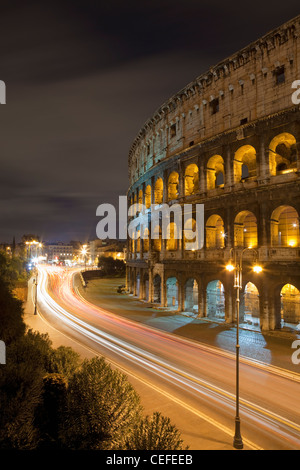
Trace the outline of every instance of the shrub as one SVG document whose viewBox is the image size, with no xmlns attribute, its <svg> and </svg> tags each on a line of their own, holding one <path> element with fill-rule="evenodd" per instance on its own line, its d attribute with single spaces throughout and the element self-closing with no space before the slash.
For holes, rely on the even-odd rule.
<svg viewBox="0 0 300 470">
<path fill-rule="evenodd" d="M 131 432 L 120 443 L 120 449 L 127 450 L 183 450 L 183 441 L 180 436 L 180 433 L 176 427 L 172 425 L 169 418 L 163 416 L 156 411 L 151 417 L 147 416 L 134 425 Z"/>
<path fill-rule="evenodd" d="M 124 374 L 113 370 L 102 357 L 84 361 L 81 368 L 70 378 L 67 393 L 65 423 L 61 433 L 62 440 L 65 446 L 74 449 L 105 449 L 112 448 L 121 437 L 136 421 L 140 415 L 141 409 L 138 396 Z"/>
</svg>

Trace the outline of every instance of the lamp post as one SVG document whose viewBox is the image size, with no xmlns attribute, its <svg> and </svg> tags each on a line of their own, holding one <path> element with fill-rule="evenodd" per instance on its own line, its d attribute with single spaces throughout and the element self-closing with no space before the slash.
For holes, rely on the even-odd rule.
<svg viewBox="0 0 300 470">
<path fill-rule="evenodd" d="M 238 258 L 236 249 L 231 248 L 230 253 L 234 252 L 234 265 L 230 262 L 225 268 L 230 272 L 234 271 L 234 287 L 236 290 L 236 405 L 235 428 L 235 433 L 233 443 L 234 449 L 243 449 L 243 442 L 240 429 L 239 402 L 239 353 L 240 349 L 239 340 L 239 326 L 240 304 L 240 292 L 242 289 L 242 259 L 243 255 L 246 250 L 250 250 L 254 251 L 257 256 L 257 252 L 251 248 L 246 248 L 242 249 L 239 257 Z M 263 268 L 256 263 L 253 267 L 253 272 L 260 273 Z"/>
<path fill-rule="evenodd" d="M 34 311 L 34 315 L 37 315 L 37 294 L 38 278 L 38 270 L 36 270 L 35 288 L 35 302 Z"/>
<path fill-rule="evenodd" d="M 87 248 L 86 249 L 87 245 L 83 245 L 81 252 L 81 253 L 84 257 L 84 264 L 85 266 L 84 271 L 86 271 L 86 264 Z"/>
</svg>

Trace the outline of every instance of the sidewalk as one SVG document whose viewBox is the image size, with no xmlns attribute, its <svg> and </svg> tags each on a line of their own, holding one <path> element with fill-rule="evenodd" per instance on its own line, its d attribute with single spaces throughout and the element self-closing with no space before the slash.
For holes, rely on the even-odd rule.
<svg viewBox="0 0 300 470">
<path fill-rule="evenodd" d="M 138 300 L 131 295 L 117 293 L 117 287 L 124 283 L 124 279 L 96 279 L 88 281 L 87 287 L 83 287 L 77 274 L 75 284 L 82 296 L 92 303 L 112 312 L 141 323 L 209 345 L 235 353 L 236 339 L 236 328 L 232 325 L 196 318 L 165 309 L 152 308 L 150 304 Z M 300 335 L 278 331 L 270 332 L 253 331 L 246 329 L 240 329 L 240 355 L 298 373 L 300 373 L 300 365 L 293 364 L 291 358 L 292 354 L 295 350 L 291 348 L 293 340 L 300 339 Z"/>
</svg>

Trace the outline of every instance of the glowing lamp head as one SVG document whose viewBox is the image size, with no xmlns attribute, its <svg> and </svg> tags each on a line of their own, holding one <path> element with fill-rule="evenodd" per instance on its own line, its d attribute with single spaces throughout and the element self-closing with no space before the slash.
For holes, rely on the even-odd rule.
<svg viewBox="0 0 300 470">
<path fill-rule="evenodd" d="M 231 272 L 236 268 L 230 263 L 226 265 L 226 270 L 230 272 Z"/>
<path fill-rule="evenodd" d="M 258 274 L 262 272 L 262 270 L 263 270 L 261 266 L 256 264 L 253 268 L 253 271 Z"/>
</svg>

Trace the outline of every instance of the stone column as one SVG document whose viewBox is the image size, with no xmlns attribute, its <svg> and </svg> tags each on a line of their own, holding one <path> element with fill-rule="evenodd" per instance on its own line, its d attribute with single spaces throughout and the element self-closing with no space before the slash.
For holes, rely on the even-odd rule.
<svg viewBox="0 0 300 470">
<path fill-rule="evenodd" d="M 270 317 L 269 298 L 268 300 L 269 295 L 267 286 L 266 286 L 264 282 L 264 287 L 260 292 L 259 296 L 260 316 L 260 327 L 262 331 L 266 331 L 270 329 L 274 329 L 275 328 L 275 324 L 273 324 L 275 322 L 270 322 Z M 271 323 L 273 327 L 274 328 L 269 328 Z"/>
<path fill-rule="evenodd" d="M 163 203 L 167 203 L 168 201 L 168 173 L 166 169 L 163 173 Z"/>
<path fill-rule="evenodd" d="M 180 281 L 182 280 L 178 279 L 178 309 L 180 312 L 184 311 L 185 291 L 184 286 L 184 284 Z"/>
<path fill-rule="evenodd" d="M 299 175 L 300 172 L 300 142 L 298 142 L 296 143 L 297 159 L 297 171 Z"/>
<path fill-rule="evenodd" d="M 153 298 L 154 294 L 153 291 L 153 272 L 151 267 L 148 271 L 149 277 L 149 297 L 148 301 L 151 303 L 153 303 Z"/>
<path fill-rule="evenodd" d="M 225 152 L 226 152 L 225 157 L 225 176 L 224 187 L 228 187 L 230 188 L 233 184 L 233 158 L 231 158 L 231 150 L 229 146 L 227 146 Z"/>
<path fill-rule="evenodd" d="M 267 208 L 265 203 L 261 203 L 260 208 L 260 213 L 259 215 L 260 219 L 258 222 L 258 246 L 265 247 L 270 246 L 270 239 L 268 244 L 268 234 L 267 236 L 268 229 L 268 225 L 270 225 L 270 220 L 268 220 L 268 215 Z"/>
<path fill-rule="evenodd" d="M 232 212 L 231 208 L 227 207 L 226 210 L 226 217 L 224 221 L 224 232 L 226 235 L 225 241 L 226 247 L 227 248 L 231 249 L 234 245 L 234 220 L 232 216 Z"/>
<path fill-rule="evenodd" d="M 198 317 L 201 318 L 206 316 L 206 289 L 202 282 L 200 285 L 198 283 Z"/>
<path fill-rule="evenodd" d="M 161 306 L 164 307 L 166 306 L 166 288 L 165 275 L 164 271 L 162 271 L 161 276 Z"/>
<path fill-rule="evenodd" d="M 202 194 L 206 193 L 207 189 L 206 179 L 205 176 L 206 176 L 204 168 L 204 159 L 200 157 L 199 158 L 198 162 L 199 174 L 199 193 Z"/>
<path fill-rule="evenodd" d="M 136 268 L 133 268 L 133 295 L 136 296 L 137 292 L 137 283 L 136 280 L 137 282 L 136 278 L 137 274 L 136 270 L 137 272 Z"/>
<path fill-rule="evenodd" d="M 236 321 L 236 293 L 233 284 L 233 276 L 230 276 L 231 279 L 227 283 L 225 289 L 225 322 L 228 323 L 232 323 L 235 319 Z"/>
<path fill-rule="evenodd" d="M 269 149 L 268 144 L 265 143 L 265 139 L 263 135 L 261 135 L 259 141 L 259 152 L 257 156 L 257 177 L 259 182 L 262 183 L 266 182 L 270 177 L 270 170 L 269 153 Z"/>
</svg>

